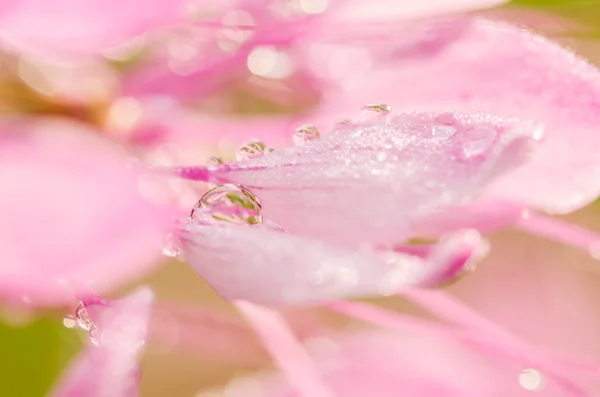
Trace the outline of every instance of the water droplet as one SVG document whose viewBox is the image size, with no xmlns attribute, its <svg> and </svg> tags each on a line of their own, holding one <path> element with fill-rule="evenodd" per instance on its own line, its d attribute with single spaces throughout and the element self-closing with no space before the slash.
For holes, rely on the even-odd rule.
<svg viewBox="0 0 600 397">
<path fill-rule="evenodd" d="M 91 343 L 97 346 L 99 345 L 100 339 L 100 332 L 98 328 L 93 324 L 92 325 L 89 331 L 89 336 Z"/>
<path fill-rule="evenodd" d="M 385 152 L 378 152 L 376 156 L 376 157 L 379 162 L 383 162 L 385 161 L 387 157 L 387 153 Z"/>
<path fill-rule="evenodd" d="M 380 118 L 384 117 L 391 113 L 392 108 L 387 105 L 383 104 L 367 104 L 361 108 L 360 112 L 359 117 L 360 122 L 364 122 L 376 120 Z"/>
<path fill-rule="evenodd" d="M 80 328 L 84 330 L 89 331 L 93 325 L 93 321 L 89 315 L 86 307 L 84 303 L 80 302 L 76 309 L 76 320 L 77 324 Z"/>
<path fill-rule="evenodd" d="M 478 126 L 474 126 L 470 129 L 466 131 L 463 137 L 463 152 L 466 157 L 473 157 L 481 155 L 489 149 L 493 144 L 496 137 L 496 130 L 493 126 L 487 125 L 480 125 Z"/>
<path fill-rule="evenodd" d="M 534 369 L 524 369 L 519 375 L 519 383 L 524 389 L 532 391 L 541 390 L 544 386 L 544 378 L 540 372 Z"/>
<path fill-rule="evenodd" d="M 455 116 L 449 113 L 445 113 L 447 114 L 442 114 L 436 117 L 432 129 L 432 134 L 434 139 L 439 139 L 441 140 L 449 138 L 457 132 L 459 123 Z"/>
<path fill-rule="evenodd" d="M 207 162 L 207 164 L 210 166 L 216 166 L 220 165 L 224 163 L 223 159 L 220 157 L 214 156 L 210 156 Z"/>
<path fill-rule="evenodd" d="M 181 252 L 181 245 L 178 237 L 172 233 L 168 233 L 163 239 L 162 244 L 162 252 L 165 256 L 172 257 L 177 257 Z"/>
<path fill-rule="evenodd" d="M 310 124 L 305 124 L 296 128 L 294 132 L 292 137 L 293 141 L 296 146 L 302 146 L 308 142 L 314 141 L 320 139 L 320 134 L 318 130 L 314 125 Z"/>
<path fill-rule="evenodd" d="M 268 148 L 265 144 L 259 141 L 254 141 L 246 144 L 239 149 L 236 153 L 236 161 L 242 161 L 263 156 L 267 152 L 272 152 L 273 150 L 272 148 Z"/>
<path fill-rule="evenodd" d="M 392 110 L 390 106 L 383 104 L 367 104 L 361 108 L 362 113 L 363 112 L 369 113 L 384 114 L 389 114 Z"/>
<path fill-rule="evenodd" d="M 223 222 L 237 224 L 259 224 L 263 222 L 262 208 L 258 200 L 250 190 L 243 186 L 234 184 L 225 184 L 216 187 L 210 190 L 201 198 L 192 211 L 192 218 L 195 219 L 200 215 L 205 221 L 212 222 Z"/>
<path fill-rule="evenodd" d="M 345 118 L 336 121 L 334 127 L 337 128 L 344 127 L 348 127 L 353 125 L 353 121 L 351 119 Z"/>
<path fill-rule="evenodd" d="M 527 219 L 531 219 L 532 215 L 531 216 L 531 211 L 528 209 L 523 209 L 521 213 L 521 218 L 527 220 Z"/>
</svg>

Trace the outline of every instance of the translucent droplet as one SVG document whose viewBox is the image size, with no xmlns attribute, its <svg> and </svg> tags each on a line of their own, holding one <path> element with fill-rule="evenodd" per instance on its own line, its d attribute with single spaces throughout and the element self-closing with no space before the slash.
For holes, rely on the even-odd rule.
<svg viewBox="0 0 600 397">
<path fill-rule="evenodd" d="M 432 128 L 432 134 L 433 138 L 441 140 L 446 139 L 450 137 L 456 133 L 458 129 L 458 121 L 454 115 L 449 113 L 443 114 L 435 118 L 433 127 Z"/>
<path fill-rule="evenodd" d="M 463 152 L 466 157 L 472 157 L 481 155 L 487 151 L 493 144 L 496 137 L 497 131 L 493 126 L 487 125 L 482 125 L 478 126 L 475 126 L 467 131 L 466 130 L 463 139 Z"/>
<path fill-rule="evenodd" d="M 165 256 L 172 257 L 177 257 L 181 252 L 181 245 L 178 237 L 172 233 L 168 233 L 163 239 L 162 244 L 162 252 Z"/>
<path fill-rule="evenodd" d="M 524 369 L 519 375 L 519 383 L 524 389 L 532 391 L 541 390 L 544 386 L 544 378 L 542 374 L 538 371 L 534 369 Z"/>
<path fill-rule="evenodd" d="M 387 116 L 392 110 L 390 106 L 383 104 L 367 104 L 361 108 L 359 120 L 363 122 L 376 118 Z"/>
<path fill-rule="evenodd" d="M 208 159 L 207 163 L 208 165 L 213 166 L 217 166 L 223 164 L 224 162 L 222 158 L 216 156 L 212 156 Z"/>
<path fill-rule="evenodd" d="M 318 130 L 314 125 L 310 124 L 305 124 L 296 128 L 294 132 L 292 137 L 293 141 L 296 146 L 302 146 L 308 142 L 314 141 L 320 139 L 320 134 Z"/>
<path fill-rule="evenodd" d="M 353 121 L 351 119 L 345 118 L 346 119 L 341 119 L 336 121 L 334 126 L 335 128 L 352 126 L 353 125 Z"/>
<path fill-rule="evenodd" d="M 259 141 L 254 141 L 248 143 L 240 148 L 236 153 L 236 161 L 242 161 L 263 156 L 266 152 L 270 152 L 274 150 L 268 147 L 263 143 Z"/>
<path fill-rule="evenodd" d="M 94 325 L 92 325 L 89 331 L 89 336 L 91 343 L 97 346 L 99 345 L 100 339 L 100 332 L 98 328 Z"/>
<path fill-rule="evenodd" d="M 258 200 L 250 190 L 243 186 L 234 184 L 224 184 L 216 187 L 208 191 L 198 202 L 192 212 L 192 218 L 195 219 L 200 216 L 206 221 L 211 222 L 223 222 L 237 224 L 259 224 L 263 222 L 262 208 Z"/>
<path fill-rule="evenodd" d="M 84 303 L 80 302 L 76 309 L 76 320 L 77 324 L 80 328 L 84 330 L 89 331 L 93 325 L 93 321 L 89 315 L 86 307 Z"/>
</svg>

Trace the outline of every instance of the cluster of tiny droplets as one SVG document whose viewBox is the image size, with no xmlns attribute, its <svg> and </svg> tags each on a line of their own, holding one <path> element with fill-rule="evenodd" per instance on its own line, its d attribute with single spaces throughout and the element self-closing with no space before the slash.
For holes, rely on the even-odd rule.
<svg viewBox="0 0 600 397">
<path fill-rule="evenodd" d="M 81 329 L 88 332 L 90 340 L 94 345 L 99 345 L 99 330 L 89 315 L 87 311 L 86 305 L 82 302 L 80 302 L 75 310 L 75 316 L 67 316 L 64 321 L 65 325 L 67 325 L 67 321 L 74 325 L 69 326 L 77 325 Z"/>
</svg>

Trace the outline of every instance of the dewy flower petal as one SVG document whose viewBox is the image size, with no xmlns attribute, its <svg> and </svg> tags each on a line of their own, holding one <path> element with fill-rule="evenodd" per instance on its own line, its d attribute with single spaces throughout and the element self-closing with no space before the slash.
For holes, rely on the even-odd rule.
<svg viewBox="0 0 600 397">
<path fill-rule="evenodd" d="M 78 0 L 62 0 L 49 2 L 42 0 L 21 0 L 0 15 L 0 41 L 19 50 L 44 55 L 79 54 L 92 54 L 123 43 L 145 33 L 149 30 L 174 22 L 179 16 L 183 2 L 179 0 L 150 0 L 141 4 L 134 1 Z"/>
<path fill-rule="evenodd" d="M 107 307 L 101 307 L 94 311 L 93 321 L 99 332 L 97 346 L 90 344 L 74 361 L 51 395 L 53 397 L 137 397 L 140 372 L 137 360 L 147 337 L 147 331 L 151 305 L 153 300 L 153 294 L 150 289 L 142 287 L 125 299 L 109 303 Z"/>
<path fill-rule="evenodd" d="M 476 347 L 468 348 L 451 342 L 404 333 L 383 331 L 370 331 L 330 339 L 327 350 L 313 349 L 318 368 L 325 382 L 337 395 L 347 397 L 363 396 L 394 397 L 401 395 L 416 397 L 447 396 L 452 397 L 504 396 L 525 397 L 531 395 L 532 390 L 539 390 L 544 396 L 559 397 L 582 395 L 565 393 L 542 374 L 532 369 L 538 378 L 527 382 L 522 379 L 522 371 L 526 369 L 527 358 L 524 354 L 521 360 L 504 360 L 501 356 Z M 231 397 L 246 396 L 259 389 L 260 394 L 267 397 L 296 396 L 289 384 L 279 377 L 272 376 L 255 379 L 247 389 L 242 382 L 228 386 L 224 395 Z"/>
<path fill-rule="evenodd" d="M 410 235 L 412 222 L 455 206 L 469 203 L 497 176 L 522 164 L 527 157 L 537 126 L 527 122 L 520 122 L 479 114 L 448 114 L 410 113 L 383 117 L 350 126 L 343 125 L 321 139 L 299 147 L 284 149 L 242 162 L 225 164 L 215 168 L 180 168 L 179 173 L 184 177 L 202 179 L 215 183 L 235 183 L 247 186 L 261 201 L 266 216 L 290 232 L 343 244 L 400 241 Z"/>
<path fill-rule="evenodd" d="M 555 212 L 569 212 L 590 202 L 600 194 L 600 162 L 597 152 L 600 136 L 596 131 L 600 121 L 600 72 L 582 58 L 552 42 L 529 31 L 498 22 L 474 18 L 465 18 L 462 22 L 464 27 L 455 38 L 434 51 L 413 52 L 392 58 L 380 58 L 374 67 L 360 77 L 353 74 L 352 87 L 330 93 L 330 102 L 324 103 L 323 112 L 332 114 L 350 111 L 366 101 L 381 101 L 401 110 L 492 112 L 502 117 L 515 117 L 534 120 L 543 124 L 545 142 L 527 165 L 500 178 L 485 190 L 489 197 L 501 198 L 543 210 Z M 445 22 L 435 22 L 427 26 L 431 32 L 445 28 Z M 430 44 L 424 42 L 423 47 L 431 48 Z M 389 86 L 398 87 L 390 91 Z"/>
<path fill-rule="evenodd" d="M 427 286 L 451 279 L 474 259 L 485 253 L 486 245 L 475 231 L 459 232 L 439 244 L 424 258 L 403 253 L 385 250 L 353 250 L 329 245 L 318 240 L 301 237 L 262 225 L 245 226 L 241 225 L 207 225 L 192 221 L 182 232 L 183 249 L 186 260 L 215 290 L 228 299 L 242 299 L 258 303 L 272 305 L 304 303 L 338 298 L 390 294 L 411 286 Z"/>
<path fill-rule="evenodd" d="M 38 126 L 16 124 L 5 126 L 0 139 L 0 248 L 3 258 L 0 268 L 0 297 L 36 305 L 53 305 L 72 301 L 78 295 L 93 291 L 99 293 L 136 278 L 149 270 L 159 255 L 161 242 L 168 226 L 170 214 L 164 207 L 152 204 L 141 197 L 138 191 L 138 173 L 126 167 L 126 157 L 102 139 L 89 135 L 87 130 L 68 124 L 53 125 L 48 119 L 41 131 L 34 131 Z M 67 132 L 68 127 L 76 130 Z"/>
</svg>

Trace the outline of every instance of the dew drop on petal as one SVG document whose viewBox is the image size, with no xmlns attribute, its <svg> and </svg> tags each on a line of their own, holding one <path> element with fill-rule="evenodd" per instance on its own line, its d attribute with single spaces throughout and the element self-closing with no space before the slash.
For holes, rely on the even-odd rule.
<svg viewBox="0 0 600 397">
<path fill-rule="evenodd" d="M 162 245 L 162 252 L 165 256 L 172 257 L 177 257 L 181 252 L 181 244 L 178 237 L 174 233 L 169 233 L 163 238 Z"/>
<path fill-rule="evenodd" d="M 89 331 L 93 325 L 93 321 L 89 315 L 86 307 L 84 303 L 80 302 L 76 309 L 76 320 L 77 324 L 80 328 L 84 330 Z"/>
<path fill-rule="evenodd" d="M 208 159 L 207 164 L 210 166 L 217 166 L 223 164 L 224 162 L 222 158 L 216 156 L 212 156 Z"/>
<path fill-rule="evenodd" d="M 487 151 L 493 144 L 497 134 L 496 130 L 493 126 L 487 125 L 477 125 L 479 126 L 474 126 L 464 133 L 462 146 L 464 155 L 468 158 L 481 155 Z"/>
<path fill-rule="evenodd" d="M 347 127 L 351 126 L 353 125 L 353 121 L 351 119 L 345 118 L 343 119 L 337 120 L 335 123 L 334 128 Z"/>
<path fill-rule="evenodd" d="M 293 134 L 292 139 L 296 146 L 302 146 L 308 142 L 314 141 L 320 139 L 320 134 L 318 130 L 314 125 L 310 124 L 305 124 L 296 128 Z"/>
<path fill-rule="evenodd" d="M 524 369 L 519 375 L 519 383 L 524 389 L 532 391 L 541 390 L 544 386 L 544 378 L 540 372 L 534 369 Z"/>
<path fill-rule="evenodd" d="M 270 152 L 274 150 L 268 147 L 263 143 L 259 141 L 254 141 L 246 144 L 239 149 L 236 153 L 236 161 L 242 161 L 260 157 L 264 155 L 266 152 Z"/>
<path fill-rule="evenodd" d="M 237 224 L 249 224 L 253 225 L 262 223 L 263 219 L 262 208 L 258 200 L 251 191 L 242 185 L 230 184 L 225 184 L 216 187 L 210 190 L 201 198 L 192 211 L 192 219 L 198 219 L 198 217 L 208 222 L 221 222 Z"/>
<path fill-rule="evenodd" d="M 391 113 L 392 110 L 390 106 L 383 104 L 367 104 L 361 108 L 360 115 L 359 113 L 359 118 L 362 122 L 386 116 Z"/>
<path fill-rule="evenodd" d="M 89 336 L 91 343 L 97 346 L 99 345 L 100 339 L 100 332 L 98 328 L 94 325 L 92 323 L 92 325 L 89 331 Z"/>
</svg>

